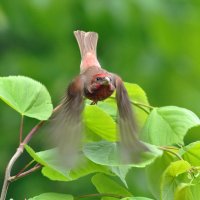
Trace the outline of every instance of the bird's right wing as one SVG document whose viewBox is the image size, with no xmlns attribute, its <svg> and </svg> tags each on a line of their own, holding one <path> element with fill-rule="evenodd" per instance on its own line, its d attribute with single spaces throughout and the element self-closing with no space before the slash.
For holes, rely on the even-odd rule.
<svg viewBox="0 0 200 200">
<path fill-rule="evenodd" d="M 65 96 L 61 103 L 61 105 L 59 109 L 55 114 L 53 121 L 53 138 L 55 141 L 56 145 L 58 145 L 58 148 L 61 160 L 63 163 L 63 165 L 70 167 L 75 165 L 77 161 L 78 157 L 78 154 L 80 150 L 81 139 L 82 125 L 81 120 L 82 122 L 82 113 L 84 106 L 83 92 L 84 84 L 83 77 L 80 75 L 74 79 L 69 85 L 66 92 Z"/>
</svg>

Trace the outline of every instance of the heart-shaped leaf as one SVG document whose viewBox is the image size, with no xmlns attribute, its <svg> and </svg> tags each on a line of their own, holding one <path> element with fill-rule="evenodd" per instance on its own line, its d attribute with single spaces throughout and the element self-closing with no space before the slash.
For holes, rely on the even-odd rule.
<svg viewBox="0 0 200 200">
<path fill-rule="evenodd" d="M 142 140 L 149 143 L 156 145 L 164 145 L 183 144 L 183 141 L 184 137 L 189 129 L 195 126 L 196 126 L 200 125 L 200 121 L 198 117 L 191 111 L 186 109 L 173 106 L 168 106 L 164 107 L 158 108 L 153 109 L 153 110 L 148 117 L 141 135 Z"/>
<path fill-rule="evenodd" d="M 53 108 L 51 101 L 51 98 L 45 86 L 38 82 L 30 78 L 22 76 L 10 76 L 8 77 L 0 77 L 0 99 L 1 99 L 7 104 L 22 115 L 38 119 L 39 120 L 47 120 L 51 115 Z"/>
<path fill-rule="evenodd" d="M 58 153 L 56 149 L 52 149 L 36 153 L 33 149 L 26 145 L 25 148 L 26 150 L 34 160 L 43 165 L 42 171 L 43 175 L 47 177 L 52 180 L 65 181 L 70 181 L 75 180 L 90 173 L 101 172 L 110 174 L 111 173 L 109 169 L 105 166 L 103 166 L 96 164 L 84 157 L 82 157 L 82 159 L 78 164 L 78 165 L 71 169 L 69 169 L 62 164 L 60 159 L 57 158 L 59 158 Z"/>
<path fill-rule="evenodd" d="M 149 152 L 145 152 L 142 154 L 141 161 L 137 163 L 130 163 L 127 165 L 123 164 L 120 159 L 119 149 L 116 143 L 112 143 L 107 141 L 99 141 L 101 142 L 96 142 L 88 143 L 84 146 L 83 151 L 87 158 L 94 162 L 98 164 L 112 166 L 125 166 L 140 167 L 144 167 L 149 164 L 153 162 L 156 158 L 157 157 L 162 155 L 162 151 L 152 145 L 146 144 L 147 146 L 150 150 Z"/>
</svg>

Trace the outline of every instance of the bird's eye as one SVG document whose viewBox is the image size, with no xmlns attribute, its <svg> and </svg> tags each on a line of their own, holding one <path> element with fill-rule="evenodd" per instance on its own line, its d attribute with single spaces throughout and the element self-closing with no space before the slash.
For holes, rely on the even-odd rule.
<svg viewBox="0 0 200 200">
<path fill-rule="evenodd" d="M 96 80 L 99 81 L 102 79 L 99 77 L 97 77 Z"/>
</svg>

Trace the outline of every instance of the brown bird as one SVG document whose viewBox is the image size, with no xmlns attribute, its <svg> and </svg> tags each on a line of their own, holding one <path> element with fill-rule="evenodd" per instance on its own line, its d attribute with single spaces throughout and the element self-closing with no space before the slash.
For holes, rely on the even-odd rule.
<svg viewBox="0 0 200 200">
<path fill-rule="evenodd" d="M 59 127 L 59 132 L 61 140 L 61 145 L 63 152 L 69 152 L 65 155 L 69 157 L 71 162 L 75 161 L 75 154 L 80 145 L 81 137 L 81 116 L 84 106 L 84 97 L 92 100 L 92 104 L 96 104 L 112 95 L 112 94 L 116 89 L 116 99 L 119 116 L 118 120 L 120 136 L 120 145 L 122 160 L 126 162 L 134 162 L 139 161 L 142 152 L 149 150 L 144 144 L 139 141 L 137 133 L 135 120 L 128 94 L 122 80 L 119 76 L 102 69 L 98 61 L 96 54 L 98 35 L 96 32 L 86 32 L 77 30 L 74 33 L 80 49 L 81 57 L 80 73 L 69 85 L 64 99 L 61 104 L 61 108 L 58 114 Z"/>
</svg>

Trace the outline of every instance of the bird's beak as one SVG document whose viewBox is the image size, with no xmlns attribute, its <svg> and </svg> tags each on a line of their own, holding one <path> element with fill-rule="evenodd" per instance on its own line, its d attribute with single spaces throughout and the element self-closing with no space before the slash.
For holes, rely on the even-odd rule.
<svg viewBox="0 0 200 200">
<path fill-rule="evenodd" d="M 104 81 L 103 85 L 109 85 L 110 83 L 110 78 L 108 77 L 104 77 Z"/>
</svg>

